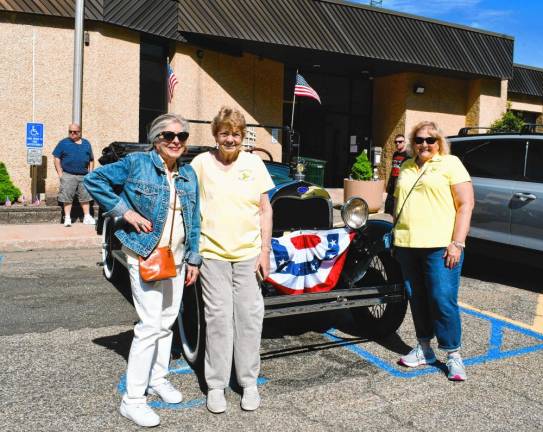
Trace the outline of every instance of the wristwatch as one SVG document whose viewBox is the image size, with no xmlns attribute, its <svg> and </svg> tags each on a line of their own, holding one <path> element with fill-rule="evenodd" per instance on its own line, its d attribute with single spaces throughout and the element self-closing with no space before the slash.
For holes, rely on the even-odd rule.
<svg viewBox="0 0 543 432">
<path fill-rule="evenodd" d="M 458 241 L 452 240 L 451 243 L 452 244 L 458 248 L 463 249 L 464 249 L 466 245 L 464 245 L 466 244 Z"/>
</svg>

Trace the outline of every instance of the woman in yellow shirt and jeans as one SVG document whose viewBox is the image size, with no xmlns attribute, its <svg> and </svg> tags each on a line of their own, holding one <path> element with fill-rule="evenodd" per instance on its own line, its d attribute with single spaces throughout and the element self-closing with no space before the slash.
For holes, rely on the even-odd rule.
<svg viewBox="0 0 543 432">
<path fill-rule="evenodd" d="M 468 233 L 474 201 L 473 190 L 469 174 L 456 156 L 450 155 L 449 145 L 435 123 L 426 121 L 416 125 L 410 135 L 413 158 L 403 163 L 395 192 L 396 202 L 395 216 L 397 221 L 394 231 L 394 243 L 397 258 L 401 266 L 414 322 L 418 344 L 413 350 L 399 360 L 400 365 L 414 367 L 435 362 L 436 358 L 430 344 L 431 339 L 436 336 L 439 348 L 447 352 L 448 379 L 455 381 L 465 381 L 466 373 L 459 351 L 461 344 L 461 323 L 458 302 L 458 291 L 466 237 Z"/>
</svg>

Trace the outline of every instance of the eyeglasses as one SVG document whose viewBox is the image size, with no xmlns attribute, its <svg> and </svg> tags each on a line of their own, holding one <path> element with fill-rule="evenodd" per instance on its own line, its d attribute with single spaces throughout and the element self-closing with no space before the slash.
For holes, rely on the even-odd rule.
<svg viewBox="0 0 543 432">
<path fill-rule="evenodd" d="M 189 137 L 189 133 L 187 132 L 181 132 L 176 134 L 175 132 L 169 131 L 165 131 L 160 133 L 155 137 L 158 138 L 162 138 L 167 141 L 172 141 L 177 137 L 180 142 L 186 141 Z"/>
<path fill-rule="evenodd" d="M 397 144 L 401 144 L 405 142 L 404 140 L 395 140 L 394 143 Z"/>
<path fill-rule="evenodd" d="M 415 144 L 420 145 L 422 145 L 425 141 L 428 145 L 432 145 L 436 143 L 437 139 L 438 138 L 434 137 L 430 136 L 431 137 L 422 138 L 424 137 L 415 137 L 414 142 L 415 140 Z"/>
<path fill-rule="evenodd" d="M 81 132 L 77 130 L 69 130 L 69 133 L 72 134 L 78 134 Z"/>
</svg>

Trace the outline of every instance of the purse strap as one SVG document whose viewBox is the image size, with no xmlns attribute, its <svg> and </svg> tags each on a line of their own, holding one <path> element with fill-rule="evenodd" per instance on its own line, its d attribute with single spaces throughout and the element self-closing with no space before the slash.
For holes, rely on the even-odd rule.
<svg viewBox="0 0 543 432">
<path fill-rule="evenodd" d="M 427 166 L 425 166 L 422 172 L 417 179 L 411 188 L 403 202 L 399 212 L 396 218 L 395 219 L 392 229 L 394 229 L 398 221 L 403 210 L 407 200 L 418 183 L 419 181 L 425 173 L 427 169 Z"/>
<path fill-rule="evenodd" d="M 169 243 L 168 247 L 171 249 L 172 240 L 173 234 L 174 221 L 175 219 L 176 205 L 177 193 L 175 189 L 175 182 L 173 186 L 174 192 L 174 196 L 173 211 L 171 228 L 170 232 Z"/>
</svg>

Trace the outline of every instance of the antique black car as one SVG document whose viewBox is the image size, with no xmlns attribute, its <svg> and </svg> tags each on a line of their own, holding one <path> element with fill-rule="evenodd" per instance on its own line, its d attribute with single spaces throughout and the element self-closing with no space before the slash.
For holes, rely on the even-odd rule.
<svg viewBox="0 0 543 432">
<path fill-rule="evenodd" d="M 302 169 L 273 161 L 268 153 L 265 164 L 275 184 L 269 195 L 273 211 L 273 239 L 295 231 L 310 230 L 315 233 L 341 227 L 348 231 L 351 239 L 340 275 L 332 289 L 324 292 L 311 292 L 294 295 L 284 294 L 270 281 L 260 281 L 265 305 L 265 319 L 320 312 L 338 309 L 349 309 L 358 328 L 358 334 L 371 338 L 383 337 L 396 331 L 404 319 L 407 304 L 399 266 L 392 256 L 387 234 L 391 231 L 392 225 L 386 221 L 368 218 L 368 207 L 364 200 L 356 197 L 337 208 L 341 213 L 342 223 L 334 225 L 333 220 L 334 208 L 329 195 L 325 189 L 312 184 L 303 179 Z M 205 325 L 201 285 L 197 282 L 194 289 L 184 289 L 182 306 L 178 321 L 182 352 L 189 364 L 196 366 L 203 360 L 205 337 Z M 116 224 L 122 222 L 102 217 L 100 213 L 96 231 L 103 237 L 102 255 L 104 276 L 109 280 L 118 279 L 126 266 L 125 257 L 114 234 Z M 150 147 L 142 144 L 114 143 L 105 149 L 100 162 L 104 164 L 114 161 L 131 151 L 147 151 Z M 191 146 L 188 153 L 182 159 L 186 162 L 210 147 Z"/>
</svg>

